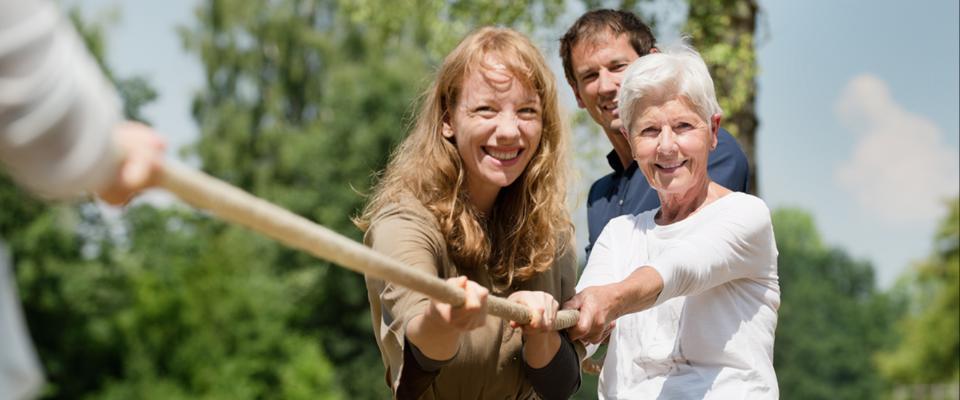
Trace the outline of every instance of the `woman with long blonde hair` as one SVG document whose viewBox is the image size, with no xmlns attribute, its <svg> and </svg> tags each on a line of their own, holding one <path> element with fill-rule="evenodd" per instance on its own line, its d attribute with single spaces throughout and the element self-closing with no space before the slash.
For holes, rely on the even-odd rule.
<svg viewBox="0 0 960 400">
<path fill-rule="evenodd" d="M 367 277 L 367 286 L 376 338 L 387 370 L 387 381 L 397 398 L 566 398 L 579 387 L 579 358 L 571 341 L 551 328 L 560 302 L 573 296 L 576 274 L 572 227 L 565 206 L 566 134 L 559 114 L 555 80 L 539 51 L 526 37 L 510 29 L 486 27 L 469 34 L 445 59 L 425 95 L 413 130 L 396 149 L 369 203 L 357 221 L 367 245 L 408 265 L 456 283 L 466 291 L 466 304 L 457 308 L 382 280 Z M 525 304 L 537 314 L 528 325 L 518 326 L 485 314 L 486 300 L 489 293 Z"/>
</svg>

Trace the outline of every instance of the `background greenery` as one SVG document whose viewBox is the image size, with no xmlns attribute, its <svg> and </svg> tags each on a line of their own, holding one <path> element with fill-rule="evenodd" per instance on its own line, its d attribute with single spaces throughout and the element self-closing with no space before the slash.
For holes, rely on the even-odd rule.
<svg viewBox="0 0 960 400">
<path fill-rule="evenodd" d="M 0 234 L 12 249 L 19 288 L 31 331 L 49 378 L 45 399 L 215 399 L 388 398 L 380 358 L 372 336 L 362 277 L 182 207 L 134 206 L 118 218 L 106 218 L 94 203 L 45 205 L 4 180 L 0 184 Z M 205 171 L 357 240 L 360 234 L 348 221 L 358 210 L 378 171 L 410 122 L 412 109 L 438 61 L 462 36 L 478 25 L 496 23 L 534 34 L 563 30 L 554 22 L 568 4 L 562 0 L 397 1 L 371 0 L 214 0 L 197 7 L 195 22 L 180 29 L 184 45 L 202 60 L 207 83 L 192 105 L 202 135 L 187 155 L 200 161 Z M 876 289 L 872 266 L 822 241 L 812 218 L 801 209 L 774 211 L 782 294 L 775 359 L 783 399 L 868 399 L 925 394 L 925 385 L 960 382 L 958 200 L 944 203 L 949 212 L 935 241 L 936 252 L 915 265 L 889 292 Z M 685 27 L 710 64 L 728 117 L 724 125 L 739 138 L 756 169 L 753 146 L 756 127 L 754 35 L 758 10 L 755 1 L 739 0 L 694 0 Z M 156 98 L 156 89 L 143 77 L 116 77 L 103 65 L 120 90 L 128 117 L 142 120 L 139 109 Z M 82 21 L 75 12 L 73 18 L 98 59 L 103 60 L 103 21 Z M 648 1 L 583 1 L 587 7 L 618 6 L 645 13 Z M 587 376 L 578 398 L 595 398 L 595 378 Z M 591 130 L 588 119 L 575 114 L 573 122 Z"/>
</svg>

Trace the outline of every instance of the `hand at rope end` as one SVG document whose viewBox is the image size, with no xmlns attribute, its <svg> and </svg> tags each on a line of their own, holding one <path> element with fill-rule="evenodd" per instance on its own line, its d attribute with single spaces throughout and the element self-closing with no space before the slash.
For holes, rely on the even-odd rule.
<svg viewBox="0 0 960 400">
<path fill-rule="evenodd" d="M 161 137 L 151 128 L 142 124 L 128 121 L 117 124 L 114 128 L 113 133 L 115 144 L 121 153 L 121 161 L 113 180 L 103 188 L 97 191 L 96 195 L 106 202 L 113 205 L 124 205 L 137 193 L 158 183 L 162 168 L 163 156 L 166 145 L 165 140 Z"/>
</svg>

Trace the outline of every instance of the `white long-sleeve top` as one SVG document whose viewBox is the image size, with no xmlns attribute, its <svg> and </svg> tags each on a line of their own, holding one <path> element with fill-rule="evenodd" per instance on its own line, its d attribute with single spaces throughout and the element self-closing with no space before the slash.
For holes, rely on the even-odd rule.
<svg viewBox="0 0 960 400">
<path fill-rule="evenodd" d="M 0 162 L 17 182 L 38 194 L 48 197 L 64 198 L 101 188 L 115 174 L 119 163 L 119 155 L 114 146 L 111 130 L 122 116 L 118 97 L 70 24 L 50 0 L 0 0 Z M 43 380 L 41 369 L 25 326 L 6 249 L 0 240 L 0 399 L 30 399 L 39 393 Z"/>
<path fill-rule="evenodd" d="M 120 101 L 112 86 L 103 75 L 72 26 L 51 1 L 25 0 L 0 0 L 0 161 L 17 182 L 42 196 L 62 198 L 101 188 L 116 173 L 119 157 L 114 147 L 111 129 L 122 117 Z"/>
<path fill-rule="evenodd" d="M 663 277 L 664 287 L 653 308 L 620 317 L 611 335 L 600 378 L 599 395 L 605 399 L 778 399 L 778 387 L 773 364 L 774 337 L 780 300 L 777 270 L 777 253 L 769 210 L 761 199 L 744 193 L 730 193 L 683 220 L 662 227 L 653 221 L 658 209 L 611 220 L 599 237 L 577 287 L 578 292 L 587 287 L 620 282 L 642 265 L 654 268 Z"/>
</svg>

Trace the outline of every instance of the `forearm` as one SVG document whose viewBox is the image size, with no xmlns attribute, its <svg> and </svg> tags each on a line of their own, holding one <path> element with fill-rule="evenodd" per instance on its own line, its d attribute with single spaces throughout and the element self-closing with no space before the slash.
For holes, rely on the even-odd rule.
<svg viewBox="0 0 960 400">
<path fill-rule="evenodd" d="M 663 279 L 655 269 L 645 266 L 634 271 L 626 278 L 620 282 L 610 285 L 616 300 L 615 312 L 617 317 L 645 310 L 654 305 L 663 288 Z"/>
<path fill-rule="evenodd" d="M 412 318 L 407 324 L 405 335 L 411 344 L 417 347 L 424 356 L 437 361 L 448 360 L 454 357 L 459 349 L 461 336 L 461 332 L 444 323 L 428 308 L 424 313 Z"/>
<path fill-rule="evenodd" d="M 644 266 L 635 270 L 623 279 L 612 283 L 589 286 L 581 290 L 572 298 L 564 304 L 564 308 L 579 310 L 580 314 L 577 324 L 569 330 L 570 338 L 574 340 L 581 340 L 587 343 L 599 343 L 605 339 L 613 327 L 613 323 L 621 316 L 650 308 L 655 304 L 664 286 L 664 282 L 658 271 L 648 266 Z M 584 284 L 582 279 L 580 284 Z"/>
<path fill-rule="evenodd" d="M 548 364 L 555 356 L 560 348 L 562 342 L 560 336 L 556 331 L 544 334 L 536 335 L 530 335 L 525 341 L 523 347 L 523 357 L 529 367 L 536 368 L 542 368 Z"/>
<path fill-rule="evenodd" d="M 548 343 L 533 343 L 528 339 L 524 345 L 525 372 L 529 381 L 541 398 L 546 400 L 559 399 L 567 399 L 579 389 L 581 381 L 579 357 L 572 342 L 567 338 L 558 333 L 554 332 L 549 335 Z M 552 346 L 552 340 L 556 340 L 556 348 L 547 352 L 551 354 L 541 367 L 535 367 L 528 357 L 527 349 L 533 346 Z"/>
<path fill-rule="evenodd" d="M 662 289 L 656 300 L 659 303 L 676 297 L 696 295 L 710 289 L 738 279 L 776 279 L 776 262 L 777 254 L 769 210 L 760 198 L 732 192 L 733 199 L 718 205 L 719 209 L 710 210 L 715 215 L 709 222 L 697 226 L 695 232 L 686 235 L 655 257 L 647 261 L 662 277 Z"/>
</svg>

